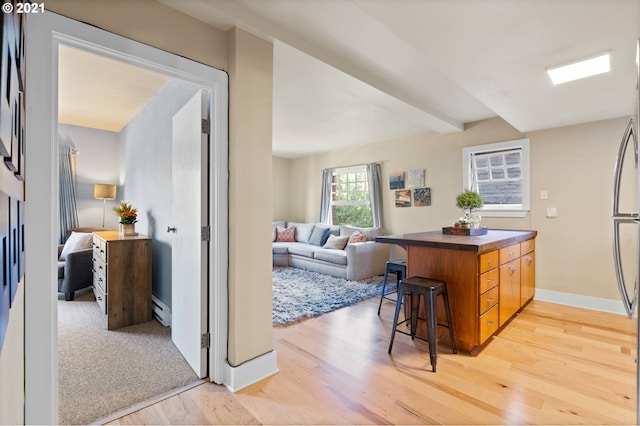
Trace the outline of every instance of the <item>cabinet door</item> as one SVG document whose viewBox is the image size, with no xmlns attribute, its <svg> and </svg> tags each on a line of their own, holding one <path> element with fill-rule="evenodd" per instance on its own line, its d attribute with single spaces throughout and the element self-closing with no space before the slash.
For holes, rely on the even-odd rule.
<svg viewBox="0 0 640 426">
<path fill-rule="evenodd" d="M 521 306 L 534 297 L 535 289 L 535 252 L 531 252 L 521 257 Z"/>
<path fill-rule="evenodd" d="M 500 266 L 500 278 L 499 290 L 500 297 L 499 302 L 500 314 L 499 316 L 500 328 L 517 312 L 521 305 L 520 296 L 520 286 L 521 282 L 520 275 L 521 271 L 519 258 Z"/>
</svg>

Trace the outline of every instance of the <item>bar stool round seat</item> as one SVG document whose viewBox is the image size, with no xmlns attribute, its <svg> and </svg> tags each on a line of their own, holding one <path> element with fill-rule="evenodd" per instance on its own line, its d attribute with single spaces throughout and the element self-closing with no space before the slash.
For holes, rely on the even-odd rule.
<svg viewBox="0 0 640 426">
<path fill-rule="evenodd" d="M 410 277 L 400 282 L 398 286 L 398 293 L 389 348 L 387 353 L 391 353 L 396 332 L 408 335 L 413 339 L 417 338 L 428 342 L 432 371 L 436 372 L 437 354 L 437 342 L 442 338 L 449 335 L 453 354 L 457 353 L 446 286 L 444 281 L 421 277 Z M 402 298 L 415 294 L 418 300 L 409 299 L 411 308 L 406 318 L 398 323 L 398 320 Z M 438 323 L 437 314 L 437 296 L 442 296 L 444 304 L 447 324 Z M 427 322 L 427 339 L 416 335 L 418 319 Z M 426 318 L 418 318 L 418 312 L 421 296 L 424 300 Z M 410 322 L 410 332 L 398 330 L 396 326 Z M 438 337 L 438 326 L 444 327 L 448 330 Z"/>
<path fill-rule="evenodd" d="M 386 288 L 387 284 L 388 274 L 395 273 L 397 278 L 396 282 L 399 284 L 406 276 L 406 267 L 407 263 L 406 260 L 400 260 L 391 260 L 387 261 L 384 274 L 383 283 L 379 305 L 378 310 L 378 315 L 380 315 L 381 308 L 383 300 L 386 299 L 395 302 L 398 297 L 394 298 L 388 297 L 390 295 L 397 292 L 397 286 L 395 290 L 386 292 Z"/>
</svg>

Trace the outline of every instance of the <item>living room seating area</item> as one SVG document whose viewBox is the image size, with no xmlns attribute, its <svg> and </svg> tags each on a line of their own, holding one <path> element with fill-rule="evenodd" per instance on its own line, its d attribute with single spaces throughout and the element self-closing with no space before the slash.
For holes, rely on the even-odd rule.
<svg viewBox="0 0 640 426">
<path fill-rule="evenodd" d="M 373 276 L 383 274 L 386 262 L 389 258 L 389 246 L 375 242 L 375 236 L 384 235 L 384 230 L 376 227 L 368 228 L 349 226 L 330 225 L 319 223 L 307 223 L 278 221 L 272 223 L 272 234 L 273 266 L 290 266 L 313 271 L 349 280 L 358 281 Z"/>
</svg>

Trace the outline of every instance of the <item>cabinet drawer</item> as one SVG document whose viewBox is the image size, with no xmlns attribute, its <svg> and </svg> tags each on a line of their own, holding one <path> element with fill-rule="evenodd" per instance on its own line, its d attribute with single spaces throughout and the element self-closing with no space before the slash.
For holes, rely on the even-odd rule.
<svg viewBox="0 0 640 426">
<path fill-rule="evenodd" d="M 493 269 L 484 273 L 479 276 L 480 281 L 479 286 L 479 293 L 481 294 L 494 287 L 499 283 L 499 269 Z"/>
<path fill-rule="evenodd" d="M 516 244 L 500 249 L 499 252 L 499 261 L 500 265 L 504 264 L 513 260 L 520 257 L 520 244 Z"/>
<path fill-rule="evenodd" d="M 100 274 L 105 277 L 107 276 L 106 267 L 106 263 L 98 257 L 98 258 L 94 257 L 93 260 L 93 268 L 94 274 Z"/>
<path fill-rule="evenodd" d="M 521 255 L 524 255 L 531 252 L 535 250 L 535 242 L 534 238 L 529 240 L 525 241 L 520 244 L 521 251 Z"/>
<path fill-rule="evenodd" d="M 94 287 L 99 286 L 101 289 L 103 293 L 108 293 L 108 289 L 107 282 L 105 275 L 98 273 L 94 273 L 93 278 L 93 283 Z"/>
<path fill-rule="evenodd" d="M 499 325 L 498 321 L 499 313 L 498 305 L 495 305 L 490 309 L 482 315 L 480 317 L 480 343 L 485 342 L 491 335 L 497 331 Z"/>
<path fill-rule="evenodd" d="M 497 304 L 499 296 L 499 287 L 495 287 L 480 296 L 479 303 L 479 311 L 481 314 L 485 312 L 490 308 Z"/>
<path fill-rule="evenodd" d="M 499 255 L 497 250 L 493 250 L 495 251 L 488 252 L 480 255 L 479 272 L 483 273 L 498 266 L 498 261 Z"/>
<path fill-rule="evenodd" d="M 105 293 L 101 290 L 100 286 L 94 284 L 93 291 L 96 301 L 98 304 L 102 313 L 105 314 L 107 313 L 107 301 Z"/>
</svg>

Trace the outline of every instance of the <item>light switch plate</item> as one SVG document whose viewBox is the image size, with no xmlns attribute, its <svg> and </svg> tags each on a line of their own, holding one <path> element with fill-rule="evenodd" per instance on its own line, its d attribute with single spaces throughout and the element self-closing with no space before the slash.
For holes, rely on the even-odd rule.
<svg viewBox="0 0 640 426">
<path fill-rule="evenodd" d="M 553 218 L 557 217 L 557 209 L 554 207 L 547 207 L 546 213 L 546 217 L 549 218 Z"/>
</svg>

